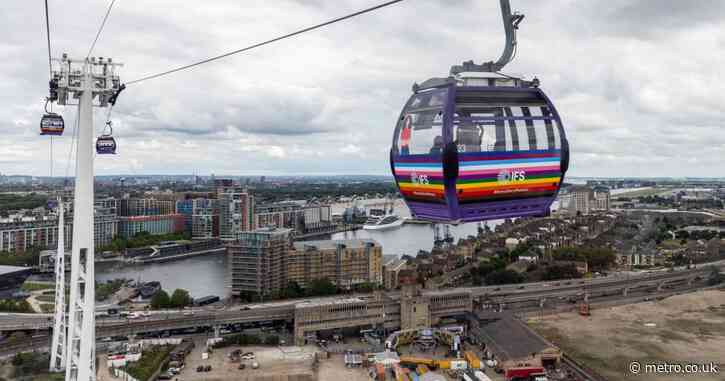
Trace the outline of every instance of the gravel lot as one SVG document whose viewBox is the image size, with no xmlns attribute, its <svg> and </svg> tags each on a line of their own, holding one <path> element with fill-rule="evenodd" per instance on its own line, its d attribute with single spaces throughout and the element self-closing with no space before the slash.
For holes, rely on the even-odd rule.
<svg viewBox="0 0 725 381">
<path fill-rule="evenodd" d="M 648 302 L 603 309 L 593 309 L 591 317 L 585 318 L 571 312 L 547 318 L 542 322 L 531 322 L 531 326 L 561 348 L 574 359 L 592 368 L 610 380 L 635 379 L 639 381 L 692 380 L 725 380 L 725 291 L 710 290 L 671 297 L 658 302 Z M 701 373 L 684 375 L 678 374 L 644 373 L 644 364 L 661 363 L 673 363 L 683 365 L 691 363 L 706 363 L 714 362 L 721 364 L 719 374 Z M 628 369 L 633 360 L 639 362 L 643 371 L 635 376 Z"/>
</svg>

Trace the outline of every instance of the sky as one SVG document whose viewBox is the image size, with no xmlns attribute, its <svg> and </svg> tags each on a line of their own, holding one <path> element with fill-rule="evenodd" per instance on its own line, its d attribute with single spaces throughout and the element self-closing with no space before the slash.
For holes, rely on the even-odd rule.
<svg viewBox="0 0 725 381">
<path fill-rule="evenodd" d="M 129 86 L 121 96 L 111 116 L 119 154 L 96 157 L 96 174 L 302 175 L 309 174 L 389 174 L 388 154 L 395 122 L 415 83 L 447 74 L 450 66 L 472 59 L 478 62 L 497 59 L 505 41 L 496 0 L 407 0 L 396 5 L 287 40 L 175 74 Z M 725 2 L 717 0 L 682 1 L 678 0 L 637 1 L 511 0 L 513 9 L 526 15 L 518 34 L 518 56 L 503 72 L 537 78 L 561 115 L 573 154 L 568 175 L 590 177 L 725 177 L 725 75 Z M 92 55 L 122 61 L 121 80 L 128 81 L 232 50 L 377 4 L 382 0 L 259 0 L 171 1 L 117 0 Z M 54 107 L 66 120 L 66 135 L 53 140 L 52 160 L 50 138 L 37 135 L 47 89 L 48 69 L 44 12 L 41 1 L 2 1 L 0 11 L 0 173 L 45 176 L 60 176 L 75 173 L 69 151 L 76 106 Z M 106 0 L 78 0 L 71 3 L 49 0 L 53 56 L 85 57 L 110 2 Z M 105 123 L 105 110 L 97 109 L 94 123 L 98 135 Z"/>
</svg>

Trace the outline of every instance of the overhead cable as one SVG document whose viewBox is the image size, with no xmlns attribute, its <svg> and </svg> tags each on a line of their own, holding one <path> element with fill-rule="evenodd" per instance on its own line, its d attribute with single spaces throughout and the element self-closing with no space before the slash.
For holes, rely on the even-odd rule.
<svg viewBox="0 0 725 381">
<path fill-rule="evenodd" d="M 52 77 L 52 70 L 51 47 L 51 43 L 50 34 L 49 23 L 49 19 L 48 0 L 45 0 L 45 11 L 47 43 L 48 56 L 49 70 L 49 77 L 53 78 Z"/>
<path fill-rule="evenodd" d="M 98 30 L 94 40 L 90 47 L 87 55 L 86 58 L 90 57 L 97 42 L 101 33 L 103 30 L 110 13 L 114 4 L 116 0 L 111 0 L 101 24 Z"/>
<path fill-rule="evenodd" d="M 312 26 L 265 41 L 261 42 L 239 49 L 219 55 L 186 65 L 162 72 L 146 76 L 127 82 L 126 85 L 137 83 L 167 75 L 221 59 L 233 55 L 244 52 L 269 44 L 298 35 L 317 29 L 342 21 L 367 13 L 398 3 L 404 0 L 393 0 L 340 17 Z"/>
</svg>

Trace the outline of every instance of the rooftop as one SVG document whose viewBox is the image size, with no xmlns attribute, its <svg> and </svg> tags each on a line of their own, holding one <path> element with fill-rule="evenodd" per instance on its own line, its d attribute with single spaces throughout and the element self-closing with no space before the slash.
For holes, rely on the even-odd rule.
<svg viewBox="0 0 725 381">
<path fill-rule="evenodd" d="M 21 271 L 29 271 L 32 269 L 29 267 L 12 266 L 0 265 L 0 276 L 10 274 Z"/>
<path fill-rule="evenodd" d="M 514 317 L 509 313 L 498 313 L 489 312 L 479 314 L 480 330 L 489 347 L 500 360 L 520 359 L 529 357 L 533 353 L 538 353 L 554 346 L 532 331 L 522 322 Z"/>
</svg>

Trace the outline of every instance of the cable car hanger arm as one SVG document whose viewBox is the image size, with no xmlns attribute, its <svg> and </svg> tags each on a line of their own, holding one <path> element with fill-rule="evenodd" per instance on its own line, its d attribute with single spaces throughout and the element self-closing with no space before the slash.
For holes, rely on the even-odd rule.
<svg viewBox="0 0 725 381">
<path fill-rule="evenodd" d="M 472 60 L 464 62 L 460 65 L 455 65 L 451 67 L 450 72 L 451 76 L 464 72 L 497 72 L 503 69 L 503 67 L 511 61 L 514 54 L 517 42 L 516 37 L 516 31 L 520 22 L 524 19 L 524 15 L 516 13 L 512 14 L 509 0 L 500 0 L 500 5 L 505 33 L 506 38 L 504 50 L 499 59 L 495 62 L 491 61 L 480 64 L 475 64 Z"/>
</svg>

